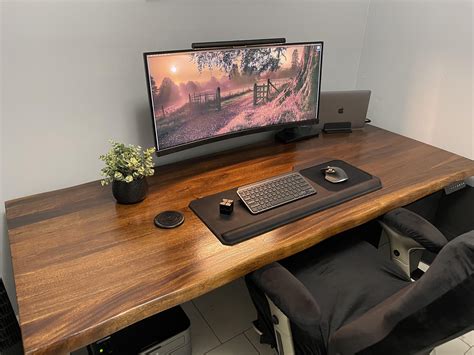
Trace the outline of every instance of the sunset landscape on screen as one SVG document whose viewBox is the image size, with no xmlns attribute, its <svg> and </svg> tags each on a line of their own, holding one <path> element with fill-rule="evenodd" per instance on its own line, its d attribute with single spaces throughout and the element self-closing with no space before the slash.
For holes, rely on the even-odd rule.
<svg viewBox="0 0 474 355">
<path fill-rule="evenodd" d="M 158 148 L 165 149 L 200 140 L 263 126 L 274 125 L 316 119 L 319 81 L 319 45 L 288 45 L 279 47 L 265 47 L 187 52 L 183 53 L 159 54 L 147 55 L 147 62 Z"/>
</svg>

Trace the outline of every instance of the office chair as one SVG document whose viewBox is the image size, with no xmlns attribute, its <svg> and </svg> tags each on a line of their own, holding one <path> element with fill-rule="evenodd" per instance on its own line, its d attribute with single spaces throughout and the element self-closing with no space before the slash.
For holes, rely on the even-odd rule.
<svg viewBox="0 0 474 355">
<path fill-rule="evenodd" d="M 474 176 L 464 180 L 465 188 L 458 188 L 464 181 L 458 181 L 447 187 L 443 190 L 438 191 L 404 207 L 414 212 L 423 217 L 437 228 L 446 238 L 449 241 L 456 237 L 474 229 Z M 426 250 L 423 253 L 421 260 L 425 265 L 430 265 L 436 256 L 436 254 Z M 373 239 L 375 245 L 378 236 L 374 232 Z M 382 234 L 381 243 L 386 242 Z"/>
<path fill-rule="evenodd" d="M 385 215 L 381 221 L 384 231 L 392 240 L 393 260 L 383 257 L 376 248 L 356 235 L 343 235 L 331 238 L 311 248 L 284 260 L 272 263 L 246 276 L 246 283 L 258 316 L 256 327 L 262 332 L 261 341 L 270 344 L 278 349 L 279 354 L 326 354 L 333 355 L 362 354 L 428 354 L 434 347 L 474 329 L 474 231 L 468 232 L 448 242 L 438 230 L 422 217 L 405 209 L 397 209 Z M 411 262 L 417 262 L 421 246 L 439 254 L 423 276 L 414 283 L 410 278 Z"/>
</svg>

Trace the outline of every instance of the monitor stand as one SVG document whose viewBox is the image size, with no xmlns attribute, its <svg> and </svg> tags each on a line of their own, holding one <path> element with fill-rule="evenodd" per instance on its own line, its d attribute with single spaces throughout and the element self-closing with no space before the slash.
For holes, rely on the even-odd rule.
<svg viewBox="0 0 474 355">
<path fill-rule="evenodd" d="M 310 138 L 319 136 L 321 130 L 314 125 L 308 125 L 306 126 L 301 126 L 283 129 L 276 134 L 276 139 L 284 143 L 290 143 Z"/>
</svg>

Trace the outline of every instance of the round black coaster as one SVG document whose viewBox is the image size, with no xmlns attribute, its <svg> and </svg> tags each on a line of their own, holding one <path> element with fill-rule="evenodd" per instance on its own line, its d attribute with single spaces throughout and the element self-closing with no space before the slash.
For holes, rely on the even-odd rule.
<svg viewBox="0 0 474 355">
<path fill-rule="evenodd" d="M 164 228 L 168 229 L 177 227 L 181 225 L 184 221 L 184 216 L 181 212 L 177 211 L 164 211 L 159 214 L 154 218 L 154 222 L 157 227 Z"/>
</svg>

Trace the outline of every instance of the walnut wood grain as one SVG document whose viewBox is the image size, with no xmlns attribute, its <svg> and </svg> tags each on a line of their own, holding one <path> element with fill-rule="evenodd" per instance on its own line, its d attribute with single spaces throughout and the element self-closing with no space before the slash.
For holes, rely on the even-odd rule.
<svg viewBox="0 0 474 355">
<path fill-rule="evenodd" d="M 392 209 L 412 202 L 442 188 L 450 183 L 474 174 L 474 161 L 368 125 L 365 130 L 347 134 L 328 135 L 294 144 L 285 145 L 267 142 L 205 158 L 196 159 L 156 168 L 156 176 L 150 179 L 150 194 L 144 202 L 136 205 L 117 205 L 109 188 L 103 188 L 96 182 L 10 201 L 5 204 L 24 347 L 27 354 L 64 353 L 78 348 L 156 313 L 206 293 L 266 264 L 301 251 L 337 233 L 366 222 Z M 327 157 L 343 160 L 381 178 L 384 187 L 380 190 L 305 218 L 234 246 L 224 246 L 187 207 L 191 200 L 289 171 L 296 165 L 304 164 L 318 157 Z M 178 229 L 166 230 L 155 228 L 153 218 L 159 211 L 177 209 L 185 214 L 186 222 Z"/>
</svg>

